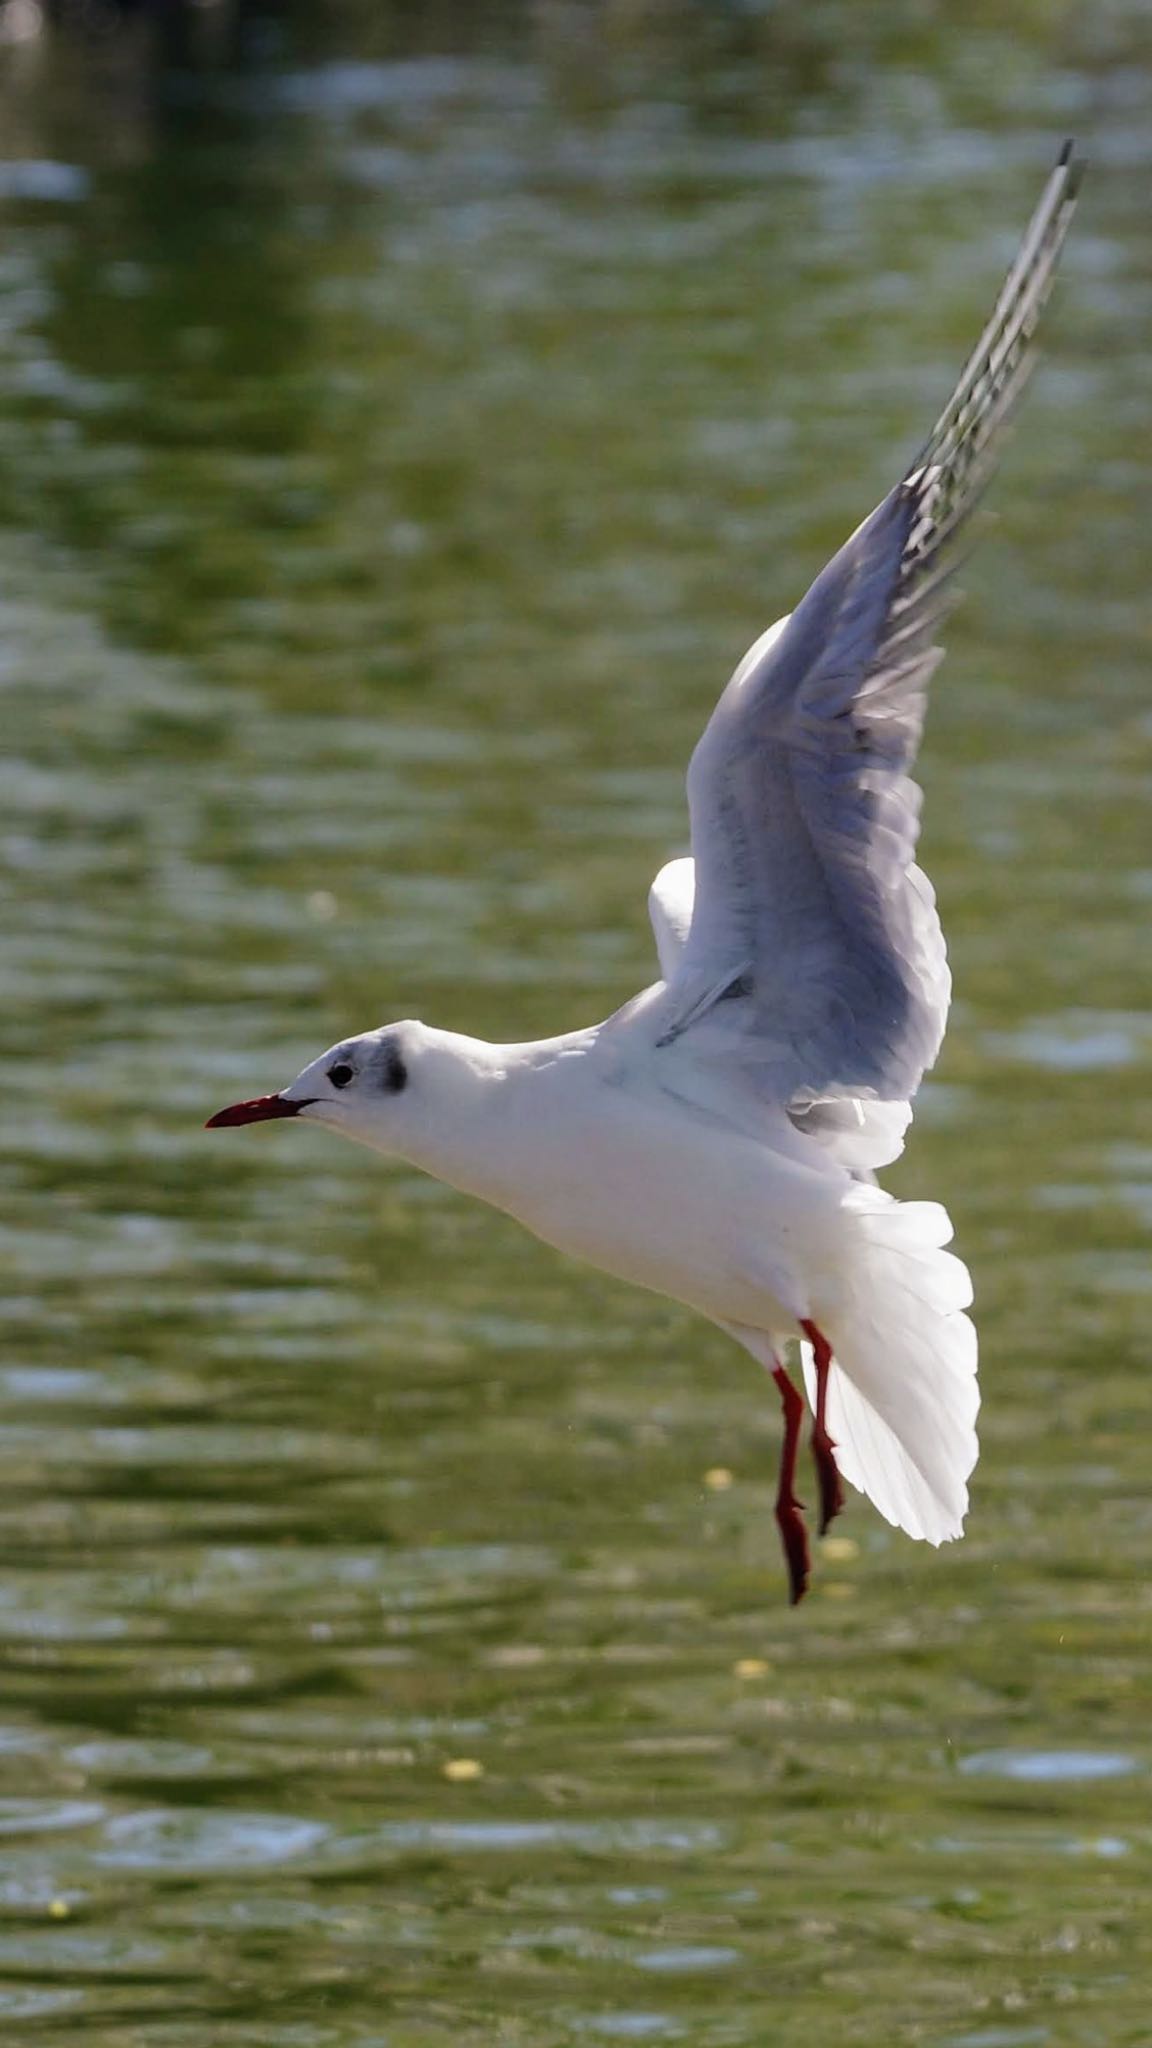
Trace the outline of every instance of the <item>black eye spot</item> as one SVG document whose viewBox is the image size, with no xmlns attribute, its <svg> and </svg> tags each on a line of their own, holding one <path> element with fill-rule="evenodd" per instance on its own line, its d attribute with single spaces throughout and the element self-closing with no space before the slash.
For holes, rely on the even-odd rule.
<svg viewBox="0 0 1152 2048">
<path fill-rule="evenodd" d="M 385 1051 L 382 1085 L 385 1091 L 391 1093 L 400 1093 L 406 1087 L 408 1078 L 407 1068 L 400 1054 L 392 1046 L 386 1046 Z"/>
<path fill-rule="evenodd" d="M 347 1086 L 353 1077 L 353 1069 L 349 1064 L 342 1062 L 336 1062 L 327 1071 L 327 1077 L 338 1090 Z"/>
</svg>

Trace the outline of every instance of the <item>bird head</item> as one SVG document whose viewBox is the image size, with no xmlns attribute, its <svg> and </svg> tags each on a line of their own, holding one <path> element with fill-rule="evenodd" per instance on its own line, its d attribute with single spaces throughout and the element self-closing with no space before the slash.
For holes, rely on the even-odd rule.
<svg viewBox="0 0 1152 2048">
<path fill-rule="evenodd" d="M 413 1021 L 385 1026 L 339 1042 L 314 1060 L 282 1091 L 231 1104 L 208 1119 L 206 1128 L 222 1128 L 268 1120 L 300 1117 L 323 1124 L 386 1151 L 395 1147 L 388 1139 L 406 1111 L 413 1066 L 418 1056 L 422 1027 Z"/>
</svg>

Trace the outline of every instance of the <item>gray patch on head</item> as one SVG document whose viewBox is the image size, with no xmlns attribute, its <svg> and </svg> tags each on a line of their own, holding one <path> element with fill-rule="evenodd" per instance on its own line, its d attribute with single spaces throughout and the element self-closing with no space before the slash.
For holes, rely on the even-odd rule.
<svg viewBox="0 0 1152 2048">
<path fill-rule="evenodd" d="M 408 1067 L 403 1055 L 400 1035 L 396 1032 L 389 1032 L 378 1040 L 371 1062 L 372 1080 L 384 1092 L 397 1095 L 404 1090 L 408 1081 Z"/>
</svg>

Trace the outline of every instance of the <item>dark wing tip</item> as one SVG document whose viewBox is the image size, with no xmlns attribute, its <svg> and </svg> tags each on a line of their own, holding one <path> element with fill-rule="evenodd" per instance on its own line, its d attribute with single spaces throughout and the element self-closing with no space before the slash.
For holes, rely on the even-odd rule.
<svg viewBox="0 0 1152 2048">
<path fill-rule="evenodd" d="M 1086 158 L 1076 154 L 1075 138 L 1067 138 L 1059 153 L 1053 174 L 1064 173 L 1061 191 L 1064 206 L 1070 206 L 1077 199 L 1087 168 Z"/>
<path fill-rule="evenodd" d="M 1031 217 L 988 322 L 930 436 L 905 474 L 904 489 L 920 501 L 932 494 L 927 523 L 930 539 L 916 551 L 925 560 L 955 529 L 978 498 L 995 465 L 996 452 L 1032 365 L 1035 333 L 1072 218 L 1083 173 L 1082 161 L 1074 158 L 1071 137 L 1064 144 Z"/>
</svg>

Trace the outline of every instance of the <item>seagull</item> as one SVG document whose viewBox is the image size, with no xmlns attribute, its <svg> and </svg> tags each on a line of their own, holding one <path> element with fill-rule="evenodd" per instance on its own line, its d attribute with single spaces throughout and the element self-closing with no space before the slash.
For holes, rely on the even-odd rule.
<svg viewBox="0 0 1152 2048">
<path fill-rule="evenodd" d="M 1032 361 L 1032 340 L 1074 207 L 1080 170 L 1067 143 L 1051 173 L 983 334 L 928 439 L 894 487 L 821 572 L 795 610 L 756 640 L 722 693 L 687 769 L 691 853 L 661 867 L 648 898 L 661 977 L 603 1022 L 535 1042 L 495 1044 L 407 1019 L 341 1039 L 280 1091 L 231 1105 L 209 1119 L 209 1129 L 287 1118 L 315 1123 L 417 1167 L 505 1212 L 552 1247 L 690 1307 L 726 1332 L 771 1374 L 782 1404 L 783 1428 L 775 1511 L 793 1605 L 809 1587 L 810 1553 L 796 1475 L 807 1406 L 822 1536 L 844 1504 L 842 1480 L 864 1493 L 892 1526 L 933 1545 L 961 1536 L 977 1454 L 977 1348 L 967 1267 L 948 1250 L 951 1220 L 938 1202 L 896 1200 L 875 1179 L 902 1151 L 914 1096 L 942 1043 L 952 984 L 932 886 L 914 861 L 922 793 L 911 778 L 961 526 L 981 492 Z"/>
</svg>

